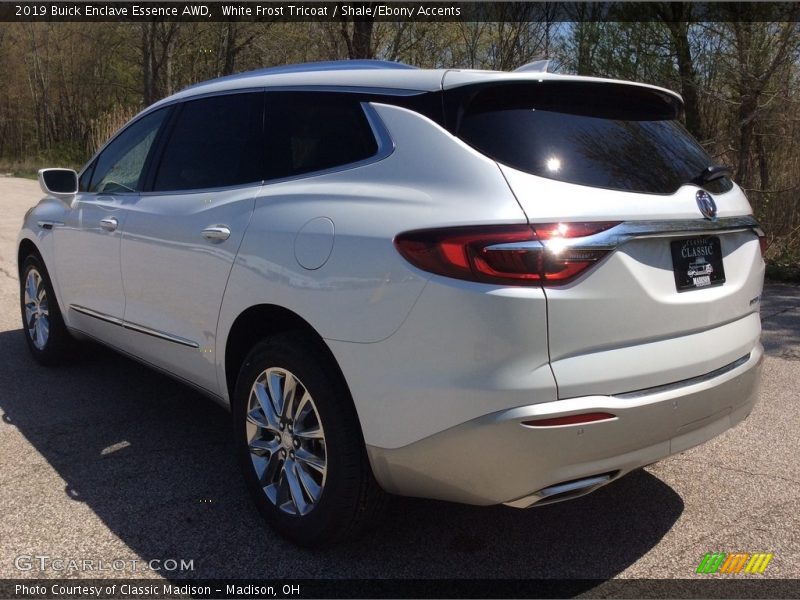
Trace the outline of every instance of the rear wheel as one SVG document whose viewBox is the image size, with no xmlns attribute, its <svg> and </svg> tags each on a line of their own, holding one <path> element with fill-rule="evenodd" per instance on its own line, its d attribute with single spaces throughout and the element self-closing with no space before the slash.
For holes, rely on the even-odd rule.
<svg viewBox="0 0 800 600">
<path fill-rule="evenodd" d="M 39 256 L 31 254 L 23 261 L 20 273 L 20 301 L 24 335 L 32 355 L 41 365 L 52 366 L 62 363 L 69 355 L 69 347 L 72 339 L 64 323 L 48 273 Z"/>
<path fill-rule="evenodd" d="M 366 455 L 358 419 L 348 391 L 337 371 L 312 337 L 301 333 L 280 335 L 257 344 L 247 357 L 238 378 L 233 407 L 234 426 L 238 457 L 249 489 L 261 513 L 274 529 L 295 543 L 306 546 L 327 545 L 357 536 L 376 520 L 384 504 L 384 494 L 374 480 Z"/>
</svg>

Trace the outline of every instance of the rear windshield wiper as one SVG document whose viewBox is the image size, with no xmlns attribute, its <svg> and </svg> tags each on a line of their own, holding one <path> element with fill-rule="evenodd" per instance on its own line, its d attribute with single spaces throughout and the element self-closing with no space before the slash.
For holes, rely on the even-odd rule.
<svg viewBox="0 0 800 600">
<path fill-rule="evenodd" d="M 730 168 L 720 165 L 712 165 L 703 169 L 699 175 L 692 179 L 690 183 L 700 186 L 725 177 L 731 177 L 732 175 Z"/>
</svg>

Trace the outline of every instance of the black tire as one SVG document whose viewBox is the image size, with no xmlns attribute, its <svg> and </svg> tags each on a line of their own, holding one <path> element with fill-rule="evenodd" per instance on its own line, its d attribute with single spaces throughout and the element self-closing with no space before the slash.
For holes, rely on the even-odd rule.
<svg viewBox="0 0 800 600">
<path fill-rule="evenodd" d="M 338 371 L 313 337 L 301 331 L 277 336 L 260 342 L 251 350 L 240 370 L 232 406 L 236 452 L 248 488 L 260 512 L 268 523 L 282 536 L 299 545 L 309 547 L 325 546 L 356 538 L 370 527 L 379 517 L 385 507 L 386 495 L 374 479 L 366 454 L 361 430 L 350 394 Z M 286 510 L 297 510 L 303 504 L 294 502 L 294 496 L 279 509 L 280 498 L 271 501 L 266 490 L 272 482 L 272 493 L 283 488 L 283 498 L 287 497 L 289 487 L 285 468 L 293 464 L 302 467 L 291 449 L 293 444 L 320 443 L 314 440 L 289 439 L 294 433 L 278 438 L 264 428 L 250 424 L 250 433 L 273 444 L 285 443 L 275 453 L 292 459 L 274 464 L 281 465 L 276 476 L 259 479 L 250 450 L 248 434 L 248 415 L 254 410 L 259 419 L 266 419 L 264 410 L 252 391 L 257 381 L 270 368 L 289 372 L 313 399 L 311 418 L 312 423 L 318 420 L 324 433 L 324 451 L 316 450 L 317 454 L 324 453 L 327 471 L 321 486 L 321 493 L 316 501 L 304 493 L 301 498 L 312 507 L 304 514 L 290 514 Z M 320 474 L 306 466 L 305 471 L 321 478 Z M 300 438 L 303 425 L 297 425 L 295 433 Z M 265 450 L 262 457 L 270 457 L 274 454 Z M 286 421 L 283 426 L 288 432 L 290 422 Z M 268 458 L 259 464 L 272 464 Z"/>
<path fill-rule="evenodd" d="M 66 328 L 52 285 L 47 269 L 39 256 L 35 254 L 30 254 L 22 262 L 20 272 L 20 303 L 23 331 L 29 349 L 34 359 L 41 364 L 47 366 L 55 366 L 65 363 L 69 357 L 73 339 Z M 33 272 L 38 273 L 40 279 L 37 288 L 37 298 L 42 300 L 42 306 L 46 300 L 48 331 L 43 344 L 38 337 L 38 333 L 35 329 L 31 332 L 26 314 L 26 286 L 29 275 Z"/>
</svg>

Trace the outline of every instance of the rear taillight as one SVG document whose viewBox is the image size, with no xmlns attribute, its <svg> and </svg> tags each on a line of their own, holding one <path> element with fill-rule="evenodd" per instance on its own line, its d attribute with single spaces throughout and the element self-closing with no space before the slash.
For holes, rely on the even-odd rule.
<svg viewBox="0 0 800 600">
<path fill-rule="evenodd" d="M 569 282 L 598 262 L 611 250 L 590 245 L 581 248 L 580 238 L 588 237 L 615 226 L 618 222 L 591 222 L 587 223 L 550 223 L 546 224 L 461 227 L 412 231 L 398 235 L 394 241 L 396 248 L 405 259 L 420 269 L 440 275 L 466 280 L 497 284 L 524 285 L 555 285 Z"/>
<path fill-rule="evenodd" d="M 758 231 L 759 240 L 761 255 L 763 259 L 767 251 L 768 247 L 768 241 L 766 236 L 762 231 Z"/>
</svg>

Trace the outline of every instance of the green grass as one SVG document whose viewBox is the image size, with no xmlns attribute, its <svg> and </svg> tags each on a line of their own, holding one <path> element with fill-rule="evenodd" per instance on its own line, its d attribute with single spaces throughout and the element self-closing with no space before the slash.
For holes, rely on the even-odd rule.
<svg viewBox="0 0 800 600">
<path fill-rule="evenodd" d="M 39 169 L 51 167 L 73 168 L 77 171 L 81 168 L 83 163 L 88 157 L 84 156 L 84 152 L 71 147 L 63 147 L 59 146 L 32 156 L 22 158 L 16 157 L 0 157 L 0 175 L 8 175 L 36 180 Z"/>
<path fill-rule="evenodd" d="M 0 159 L 0 175 L 10 176 L 37 180 L 38 174 L 38 170 L 43 168 L 54 167 L 70 168 L 78 171 L 83 166 L 74 163 L 59 161 L 61 162 L 44 160 L 38 161 L 29 160 L 23 161 L 7 161 Z"/>
<path fill-rule="evenodd" d="M 0 160 L 0 175 L 26 178 L 31 179 L 36 179 L 37 175 L 38 167 L 33 164 Z"/>
</svg>

